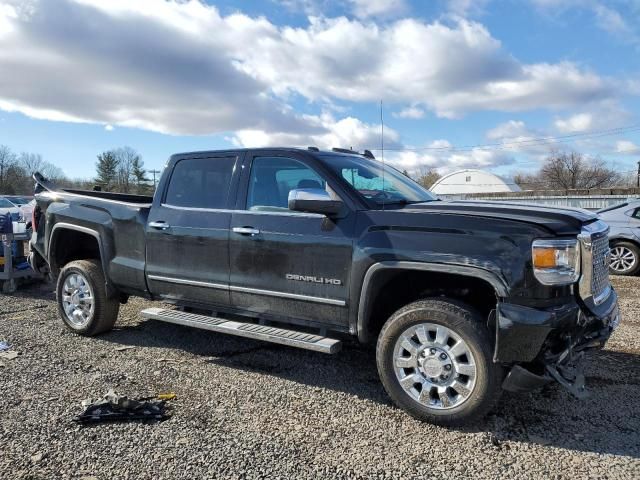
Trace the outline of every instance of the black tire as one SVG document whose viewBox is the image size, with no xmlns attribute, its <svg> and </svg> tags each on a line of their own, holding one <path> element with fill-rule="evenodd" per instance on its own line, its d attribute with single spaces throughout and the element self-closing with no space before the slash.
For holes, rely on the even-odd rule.
<svg viewBox="0 0 640 480">
<path fill-rule="evenodd" d="M 503 374 L 502 367 L 492 361 L 493 346 L 491 333 L 478 313 L 463 303 L 447 299 L 424 299 L 405 306 L 393 314 L 384 325 L 378 337 L 376 353 L 378 372 L 385 389 L 395 404 L 405 410 L 415 418 L 435 424 L 453 426 L 480 420 L 500 397 Z M 396 373 L 394 351 L 398 338 L 411 327 L 420 324 L 432 324 L 444 326 L 464 341 L 473 356 L 476 368 L 475 385 L 470 390 L 469 396 L 458 405 L 448 408 L 434 408 L 420 402 L 404 390 Z"/>
<path fill-rule="evenodd" d="M 610 274 L 615 275 L 632 276 L 637 274 L 640 270 L 640 248 L 635 244 L 631 242 L 621 241 L 616 241 L 611 244 L 612 254 L 609 270 Z M 629 268 L 621 268 L 613 269 L 613 263 L 615 260 L 615 253 L 617 248 L 629 253 L 631 255 L 633 255 L 633 265 Z M 620 267 L 624 267 L 622 263 L 619 263 Z"/>
<path fill-rule="evenodd" d="M 105 278 L 100 263 L 96 260 L 77 260 L 69 263 L 62 269 L 58 277 L 56 290 L 58 310 L 61 318 L 67 327 L 75 333 L 85 336 L 93 336 L 111 330 L 117 319 L 120 304 L 118 298 L 107 298 Z M 85 323 L 81 324 L 75 323 L 68 318 L 63 301 L 63 288 L 68 277 L 80 274 L 88 285 L 92 294 L 93 308 Z"/>
</svg>

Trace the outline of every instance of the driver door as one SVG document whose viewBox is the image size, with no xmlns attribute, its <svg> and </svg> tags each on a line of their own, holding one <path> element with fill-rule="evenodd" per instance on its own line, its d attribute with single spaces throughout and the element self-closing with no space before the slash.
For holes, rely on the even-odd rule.
<svg viewBox="0 0 640 480">
<path fill-rule="evenodd" d="M 288 195 L 291 190 L 301 188 L 328 188 L 327 181 L 302 158 L 292 153 L 271 152 L 262 154 L 258 151 L 246 159 L 239 202 L 232 216 L 230 239 L 230 280 L 231 304 L 235 307 L 271 317 L 292 319 L 331 325 L 348 325 L 348 297 L 353 246 L 354 211 L 339 219 L 330 219 L 326 215 L 289 211 L 287 204 Z"/>
</svg>

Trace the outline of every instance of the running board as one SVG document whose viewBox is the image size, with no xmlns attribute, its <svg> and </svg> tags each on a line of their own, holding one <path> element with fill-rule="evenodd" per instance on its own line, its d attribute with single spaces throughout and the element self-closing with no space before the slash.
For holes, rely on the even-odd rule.
<svg viewBox="0 0 640 480">
<path fill-rule="evenodd" d="M 307 333 L 251 323 L 247 323 L 185 312 L 158 308 L 149 308 L 141 312 L 142 317 L 146 319 L 152 319 L 216 332 L 223 333 L 270 342 L 330 354 L 339 352 L 343 343 L 339 340 Z"/>
</svg>

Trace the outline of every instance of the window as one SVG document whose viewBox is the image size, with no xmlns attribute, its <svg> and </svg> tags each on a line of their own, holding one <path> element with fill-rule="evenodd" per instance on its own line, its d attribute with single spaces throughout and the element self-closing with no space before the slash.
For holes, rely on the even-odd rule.
<svg viewBox="0 0 640 480">
<path fill-rule="evenodd" d="M 430 192 L 397 170 L 388 166 L 384 166 L 378 161 L 354 155 L 325 154 L 321 156 L 324 161 L 336 174 L 340 176 L 365 198 L 374 202 L 379 205 L 394 203 L 402 204 L 424 202 L 436 199 Z"/>
<path fill-rule="evenodd" d="M 466 182 L 471 182 L 471 176 L 466 176 L 465 179 Z"/>
<path fill-rule="evenodd" d="M 294 189 L 310 188 L 323 189 L 327 188 L 326 182 L 314 171 L 299 161 L 281 157 L 258 157 L 253 160 L 247 200 L 247 209 L 273 211 L 288 210 L 288 196 L 290 191 Z"/>
<path fill-rule="evenodd" d="M 632 213 L 632 217 L 638 219 L 640 219 L 640 208 L 638 208 Z"/>
<path fill-rule="evenodd" d="M 174 168 L 166 194 L 164 204 L 182 207 L 216 209 L 226 208 L 232 175 L 237 157 L 223 157 L 219 158 L 187 159 L 178 161 Z"/>
</svg>

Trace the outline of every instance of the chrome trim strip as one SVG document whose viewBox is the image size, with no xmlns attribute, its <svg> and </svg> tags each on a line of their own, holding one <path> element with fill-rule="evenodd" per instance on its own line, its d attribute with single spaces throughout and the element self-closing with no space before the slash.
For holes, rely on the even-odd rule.
<svg viewBox="0 0 640 480">
<path fill-rule="evenodd" d="M 147 275 L 148 279 L 167 282 L 171 283 L 187 285 L 233 291 L 241 293 L 249 293 L 276 297 L 281 298 L 286 298 L 303 301 L 319 303 L 338 306 L 346 306 L 346 302 L 342 300 L 318 297 L 306 295 L 260 289 L 245 287 L 235 286 L 206 282 L 190 280 L 154 275 Z"/>
<path fill-rule="evenodd" d="M 153 280 L 166 282 L 171 283 L 187 285 L 203 287 L 218 289 L 229 290 L 229 286 L 224 284 L 220 284 L 207 282 L 198 281 L 182 279 L 170 277 L 166 277 L 157 275 L 147 275 L 147 278 Z"/>
<path fill-rule="evenodd" d="M 250 293 L 291 299 L 340 306 L 346 306 L 346 302 L 342 300 L 326 298 L 297 294 L 258 289 L 246 287 L 230 286 L 230 290 L 242 293 Z"/>
<path fill-rule="evenodd" d="M 599 305 L 607 299 L 612 290 L 610 285 L 606 288 L 595 298 L 592 291 L 593 267 L 593 236 L 608 235 L 609 231 L 609 226 L 600 219 L 590 224 L 584 225 L 578 237 L 579 242 L 581 246 L 581 276 L 578 284 L 579 294 L 583 300 L 593 299 L 595 305 Z"/>
</svg>

